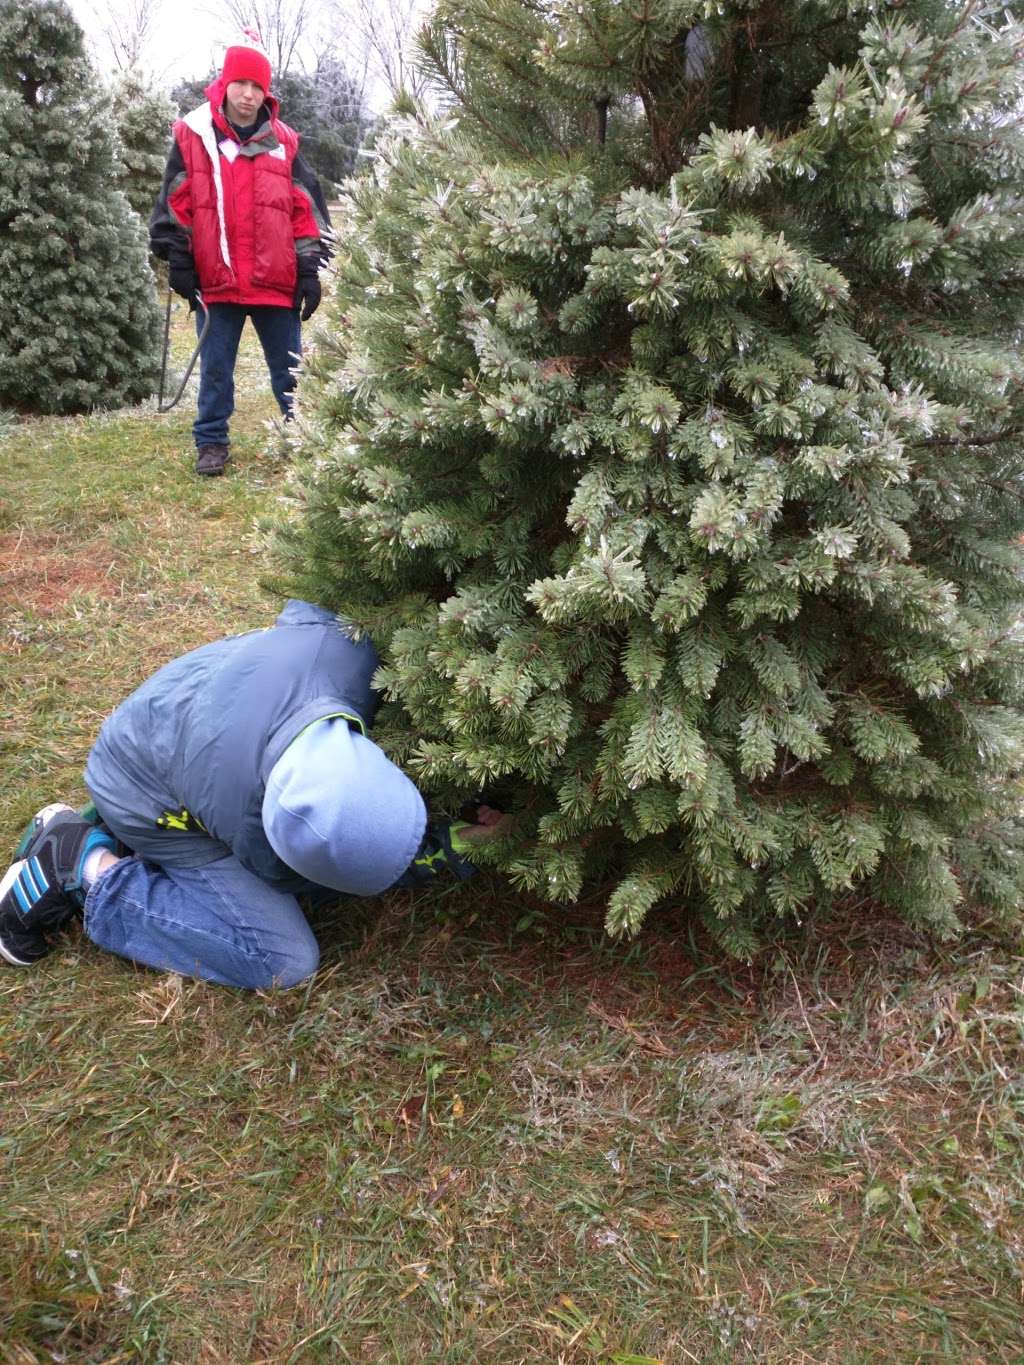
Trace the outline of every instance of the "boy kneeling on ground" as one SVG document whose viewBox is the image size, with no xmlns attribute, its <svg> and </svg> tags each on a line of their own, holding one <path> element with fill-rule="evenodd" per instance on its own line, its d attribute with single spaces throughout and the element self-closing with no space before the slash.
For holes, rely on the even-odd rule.
<svg viewBox="0 0 1024 1365">
<path fill-rule="evenodd" d="M 99 946 L 147 966 L 250 989 L 293 986 L 316 972 L 319 948 L 295 896 L 320 888 L 363 897 L 430 879 L 444 868 L 463 879 L 473 871 L 467 856 L 474 844 L 495 837 L 509 818 L 482 806 L 475 825 L 430 822 L 419 790 L 367 735 L 378 702 L 370 685 L 379 658 L 369 640 L 356 641 L 336 615 L 305 602 L 290 601 L 271 628 L 205 645 L 167 664 L 126 699 L 104 723 L 84 773 L 99 823 L 59 804 L 46 807 L 31 821 L 15 860 L 0 882 L 0 959 L 28 967 L 48 953 L 48 936 L 81 909 L 86 937 Z"/>
</svg>

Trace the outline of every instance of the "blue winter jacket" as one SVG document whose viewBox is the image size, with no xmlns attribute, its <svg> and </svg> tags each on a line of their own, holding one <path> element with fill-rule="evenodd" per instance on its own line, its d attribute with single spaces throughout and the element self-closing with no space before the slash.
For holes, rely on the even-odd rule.
<svg viewBox="0 0 1024 1365">
<path fill-rule="evenodd" d="M 370 681 L 379 659 L 370 641 L 354 642 L 336 615 L 308 603 L 290 600 L 272 628 L 202 646 L 166 665 L 127 698 L 106 721 L 86 764 L 86 783 L 104 821 L 137 855 L 167 867 L 197 867 L 233 853 L 246 868 L 282 890 L 297 890 L 311 881 L 340 890 L 371 895 L 394 883 L 415 856 L 424 834 L 426 812 L 417 789 L 365 735 L 377 705 Z"/>
</svg>

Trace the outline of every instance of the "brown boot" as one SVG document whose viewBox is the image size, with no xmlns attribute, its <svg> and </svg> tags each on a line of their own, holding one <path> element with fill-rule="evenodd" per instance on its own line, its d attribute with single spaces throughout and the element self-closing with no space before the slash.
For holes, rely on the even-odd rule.
<svg viewBox="0 0 1024 1365">
<path fill-rule="evenodd" d="M 224 474 L 226 464 L 230 458 L 229 449 L 226 444 L 205 444 L 197 447 L 196 473 L 200 475 L 207 476 L 217 476 Z"/>
</svg>

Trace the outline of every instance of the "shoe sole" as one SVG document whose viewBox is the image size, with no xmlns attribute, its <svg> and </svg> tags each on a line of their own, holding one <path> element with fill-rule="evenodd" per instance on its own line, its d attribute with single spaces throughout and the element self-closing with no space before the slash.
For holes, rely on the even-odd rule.
<svg viewBox="0 0 1024 1365">
<path fill-rule="evenodd" d="M 23 959 L 18 957 L 6 946 L 0 937 L 0 957 L 10 965 L 18 967 L 27 967 L 34 966 L 39 959 Z"/>
<path fill-rule="evenodd" d="M 0 903 L 17 880 L 25 866 L 25 859 L 14 861 L 0 882 Z M 38 959 L 26 959 L 18 957 L 4 942 L 2 935 L 0 935 L 0 955 L 8 964 L 16 966 L 33 966 Z"/>
</svg>

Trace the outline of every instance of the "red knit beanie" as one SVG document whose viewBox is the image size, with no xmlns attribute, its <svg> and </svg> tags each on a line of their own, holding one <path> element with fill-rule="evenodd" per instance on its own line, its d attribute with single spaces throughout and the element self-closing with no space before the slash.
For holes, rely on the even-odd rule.
<svg viewBox="0 0 1024 1365">
<path fill-rule="evenodd" d="M 226 51 L 221 76 L 224 86 L 234 81 L 245 80 L 254 81 L 261 87 L 265 94 L 269 92 L 271 80 L 271 65 L 257 34 L 251 30 L 245 29 L 238 45 L 230 46 Z"/>
</svg>

